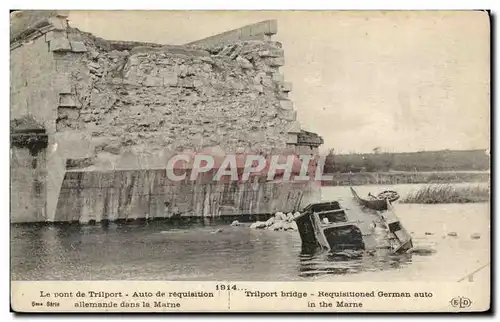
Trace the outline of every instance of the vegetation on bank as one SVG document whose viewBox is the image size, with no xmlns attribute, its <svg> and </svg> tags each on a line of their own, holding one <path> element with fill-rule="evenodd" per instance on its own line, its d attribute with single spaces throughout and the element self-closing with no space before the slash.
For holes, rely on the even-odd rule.
<svg viewBox="0 0 500 322">
<path fill-rule="evenodd" d="M 325 164 L 325 173 L 334 173 L 339 172 L 343 173 L 354 172 L 384 172 L 395 171 L 418 172 L 449 171 L 485 171 L 490 169 L 490 159 L 484 150 L 452 151 L 453 150 L 429 151 L 406 153 L 382 153 L 374 148 L 374 153 L 354 154 L 335 154 L 333 148 L 327 156 Z"/>
<path fill-rule="evenodd" d="M 334 178 L 331 180 L 321 182 L 323 186 L 344 186 L 351 185 L 355 186 L 377 184 L 385 185 L 408 184 L 443 184 L 467 182 L 473 183 L 478 182 L 489 182 L 490 178 L 490 173 L 486 172 L 396 172 L 378 173 L 361 172 L 357 173 L 337 173 L 329 174 Z"/>
<path fill-rule="evenodd" d="M 408 195 L 399 201 L 402 203 L 414 203 L 427 204 L 450 203 L 463 203 L 486 202 L 490 200 L 490 192 L 488 187 L 482 186 L 475 186 L 459 187 L 451 185 L 428 185 Z"/>
</svg>

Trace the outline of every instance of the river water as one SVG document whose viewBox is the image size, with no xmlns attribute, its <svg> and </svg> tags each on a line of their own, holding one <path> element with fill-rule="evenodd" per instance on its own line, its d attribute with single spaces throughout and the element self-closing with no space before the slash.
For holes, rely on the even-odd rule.
<svg viewBox="0 0 500 322">
<path fill-rule="evenodd" d="M 412 205 L 396 203 L 395 209 L 406 229 L 413 235 L 414 243 L 422 252 L 396 256 L 379 255 L 347 259 L 321 254 L 315 255 L 301 254 L 301 242 L 298 232 L 292 231 L 280 232 L 257 230 L 249 230 L 248 225 L 231 228 L 227 222 L 217 222 L 209 225 L 197 224 L 168 224 L 164 222 L 139 223 L 123 225 L 117 224 L 85 226 L 69 225 L 38 226 L 34 225 L 11 225 L 11 276 L 13 280 L 231 280 L 282 281 L 301 280 L 308 281 L 318 279 L 341 281 L 456 281 L 490 261 L 490 220 L 489 203 L 468 204 Z M 396 190 L 403 196 L 419 185 L 397 185 L 393 186 L 367 186 L 357 187 L 357 191 L 364 196 L 369 192 L 375 193 L 388 188 Z M 322 193 L 322 200 L 336 200 L 350 197 L 349 187 L 324 187 Z M 488 267 L 476 275 L 488 279 Z M 470 235 L 479 232 L 481 239 L 472 239 Z M 448 232 L 457 232 L 456 238 L 448 236 Z"/>
</svg>

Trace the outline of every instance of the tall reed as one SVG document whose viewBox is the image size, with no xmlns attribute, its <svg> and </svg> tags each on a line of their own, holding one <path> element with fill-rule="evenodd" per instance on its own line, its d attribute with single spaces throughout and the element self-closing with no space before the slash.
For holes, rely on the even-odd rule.
<svg viewBox="0 0 500 322">
<path fill-rule="evenodd" d="M 459 187 L 447 184 L 443 184 L 439 185 L 429 185 L 409 194 L 404 198 L 399 201 L 402 203 L 417 203 L 426 204 L 449 203 L 463 203 L 486 202 L 490 200 L 490 191 L 488 187 L 482 186 L 475 186 Z"/>
</svg>

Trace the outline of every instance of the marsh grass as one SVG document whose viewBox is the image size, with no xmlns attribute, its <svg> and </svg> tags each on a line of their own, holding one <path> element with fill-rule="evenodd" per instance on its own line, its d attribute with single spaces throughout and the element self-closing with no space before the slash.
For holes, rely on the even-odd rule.
<svg viewBox="0 0 500 322">
<path fill-rule="evenodd" d="M 409 194 L 405 198 L 401 199 L 400 203 L 414 203 L 427 204 L 450 203 L 464 203 L 485 202 L 489 201 L 490 195 L 489 188 L 484 186 L 475 186 L 459 187 L 446 184 L 440 185 L 429 185 Z"/>
<path fill-rule="evenodd" d="M 407 184 L 432 184 L 471 183 L 489 182 L 490 178 L 490 172 L 394 172 L 378 173 L 360 172 L 358 173 L 332 173 L 333 180 L 323 181 L 322 185 L 327 186 L 364 185 L 375 184 L 384 185 Z"/>
</svg>

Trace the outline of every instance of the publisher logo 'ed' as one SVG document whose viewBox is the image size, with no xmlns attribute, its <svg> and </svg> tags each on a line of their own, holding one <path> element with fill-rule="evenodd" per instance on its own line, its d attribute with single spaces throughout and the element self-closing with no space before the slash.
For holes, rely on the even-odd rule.
<svg viewBox="0 0 500 322">
<path fill-rule="evenodd" d="M 469 298 L 463 297 L 459 296 L 461 297 L 456 297 L 451 300 L 450 303 L 453 307 L 462 308 L 469 308 L 472 303 L 472 302 Z"/>
</svg>

